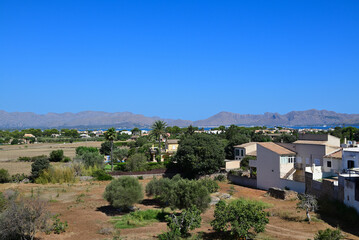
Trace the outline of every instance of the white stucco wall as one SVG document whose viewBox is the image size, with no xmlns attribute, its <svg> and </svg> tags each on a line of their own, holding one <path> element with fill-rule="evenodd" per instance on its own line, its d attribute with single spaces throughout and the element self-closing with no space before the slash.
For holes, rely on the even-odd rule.
<svg viewBox="0 0 359 240">
<path fill-rule="evenodd" d="M 354 161 L 354 168 L 359 168 L 359 148 L 345 148 L 343 149 L 342 160 L 342 169 L 347 169 L 348 167 L 348 161 L 350 160 Z"/>
<path fill-rule="evenodd" d="M 325 145 L 305 144 L 296 144 L 295 147 L 296 145 L 297 158 L 299 157 L 303 163 L 305 163 L 310 166 L 314 163 L 315 163 L 315 159 L 317 159 L 319 160 L 319 164 L 322 165 L 323 163 L 323 156 L 327 154 Z M 309 160 L 309 164 L 308 162 L 307 160 Z"/>
<path fill-rule="evenodd" d="M 279 160 L 279 155 L 273 152 L 258 144 L 257 147 L 257 188 L 267 190 L 271 187 L 279 187 L 280 183 L 279 182 L 279 177 L 280 173 L 279 164 L 280 158 Z"/>
<path fill-rule="evenodd" d="M 354 207 L 358 212 L 359 214 L 359 201 L 356 201 L 355 198 L 355 183 L 347 180 L 344 180 L 344 203 L 348 206 Z M 359 184 L 358 182 L 357 184 Z"/>
</svg>

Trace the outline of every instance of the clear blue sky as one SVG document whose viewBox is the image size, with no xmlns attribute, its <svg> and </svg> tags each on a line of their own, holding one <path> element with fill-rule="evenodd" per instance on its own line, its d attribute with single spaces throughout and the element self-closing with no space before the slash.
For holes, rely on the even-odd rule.
<svg viewBox="0 0 359 240">
<path fill-rule="evenodd" d="M 87 110 L 114 112 L 128 111 L 145 115 L 196 120 L 206 118 L 221 111 L 241 113 L 288 112 L 292 110 L 325 109 L 349 113 L 359 113 L 358 94 L 359 72 L 359 0 L 333 1 L 257 1 L 253 0 L 241 1 L 167 1 L 109 1 L 38 0 L 30 1 L 0 0 L 0 109 L 11 112 L 18 111 L 29 111 L 38 113 L 57 112 L 77 112 Z"/>
</svg>

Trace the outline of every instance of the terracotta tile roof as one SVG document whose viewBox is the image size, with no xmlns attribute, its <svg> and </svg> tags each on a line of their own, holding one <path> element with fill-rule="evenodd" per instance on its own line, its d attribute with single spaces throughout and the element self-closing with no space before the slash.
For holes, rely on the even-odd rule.
<svg viewBox="0 0 359 240">
<path fill-rule="evenodd" d="M 324 157 L 329 158 L 333 158 L 342 159 L 342 155 L 343 149 L 341 148 L 339 149 L 338 149 L 324 156 Z"/>
<path fill-rule="evenodd" d="M 296 153 L 290 150 L 278 145 L 278 144 L 271 142 L 262 142 L 257 144 L 272 151 L 280 155 L 295 155 Z"/>
</svg>

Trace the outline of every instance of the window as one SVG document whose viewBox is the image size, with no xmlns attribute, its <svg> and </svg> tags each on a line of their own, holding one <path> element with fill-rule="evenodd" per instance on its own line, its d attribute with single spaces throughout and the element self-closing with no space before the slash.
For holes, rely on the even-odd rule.
<svg viewBox="0 0 359 240">
<path fill-rule="evenodd" d="M 242 149 L 240 150 L 241 156 L 244 156 L 244 150 Z"/>
<path fill-rule="evenodd" d="M 239 149 L 235 149 L 235 156 L 239 156 Z"/>
<path fill-rule="evenodd" d="M 280 164 L 284 164 L 293 163 L 295 162 L 295 157 L 293 156 L 281 156 L 280 159 Z"/>
<path fill-rule="evenodd" d="M 327 167 L 330 168 L 331 168 L 331 161 L 327 161 Z"/>
<path fill-rule="evenodd" d="M 348 169 L 354 168 L 354 161 L 352 160 L 348 160 L 347 165 Z"/>
</svg>

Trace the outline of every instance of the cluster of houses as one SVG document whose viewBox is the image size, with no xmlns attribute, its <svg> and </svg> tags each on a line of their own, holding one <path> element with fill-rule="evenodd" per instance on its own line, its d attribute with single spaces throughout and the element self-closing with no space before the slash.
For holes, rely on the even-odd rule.
<svg viewBox="0 0 359 240">
<path fill-rule="evenodd" d="M 323 196 L 344 202 L 347 205 L 355 208 L 359 211 L 359 148 L 355 142 L 345 141 L 344 144 L 340 144 L 340 139 L 328 134 L 300 134 L 298 140 L 292 143 L 256 142 L 252 142 L 240 145 L 234 146 L 235 160 L 226 160 L 226 166 L 227 170 L 240 167 L 241 162 L 245 157 L 250 156 L 249 165 L 250 171 L 256 171 L 255 186 L 260 189 L 268 190 L 269 188 L 274 187 L 285 189 L 290 189 L 302 193 L 306 192 L 318 196 Z"/>
</svg>

